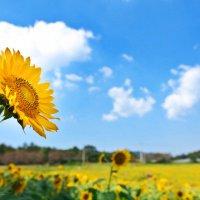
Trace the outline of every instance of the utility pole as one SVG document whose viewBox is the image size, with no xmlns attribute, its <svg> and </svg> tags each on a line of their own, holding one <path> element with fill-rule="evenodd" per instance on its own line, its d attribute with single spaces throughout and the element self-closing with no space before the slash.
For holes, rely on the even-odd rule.
<svg viewBox="0 0 200 200">
<path fill-rule="evenodd" d="M 144 153 L 140 151 L 140 163 L 146 163 L 145 156 L 145 154 Z"/>
<path fill-rule="evenodd" d="M 82 153 L 82 164 L 84 164 L 86 160 L 86 152 L 85 148 L 83 148 Z"/>
</svg>

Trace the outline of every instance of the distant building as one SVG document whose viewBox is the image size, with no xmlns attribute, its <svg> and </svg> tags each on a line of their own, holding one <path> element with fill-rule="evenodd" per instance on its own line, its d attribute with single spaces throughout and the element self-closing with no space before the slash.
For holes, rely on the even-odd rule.
<svg viewBox="0 0 200 200">
<path fill-rule="evenodd" d="M 146 153 L 142 156 L 145 158 L 145 162 L 150 163 L 160 163 L 171 162 L 172 158 L 172 155 L 167 153 Z"/>
<path fill-rule="evenodd" d="M 182 159 L 178 159 L 173 161 L 173 163 L 190 163 L 191 161 L 191 159 L 189 158 L 186 158 Z"/>
<path fill-rule="evenodd" d="M 145 154 L 146 153 L 140 152 L 139 155 L 139 159 L 140 163 L 146 163 Z"/>
<path fill-rule="evenodd" d="M 192 162 L 191 158 L 184 158 L 182 159 L 177 159 L 172 162 L 174 163 L 191 163 Z M 197 158 L 196 161 L 198 163 L 200 163 L 200 158 Z"/>
</svg>

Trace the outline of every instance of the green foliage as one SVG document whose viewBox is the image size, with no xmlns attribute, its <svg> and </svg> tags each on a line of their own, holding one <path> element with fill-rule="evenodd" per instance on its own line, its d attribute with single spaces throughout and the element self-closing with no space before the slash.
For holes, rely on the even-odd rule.
<svg viewBox="0 0 200 200">
<path fill-rule="evenodd" d="M 116 198 L 116 194 L 113 192 L 101 192 L 103 193 L 98 193 L 97 198 L 97 200 L 115 200 Z"/>
<path fill-rule="evenodd" d="M 60 191 L 56 191 L 56 190 L 51 180 L 47 178 L 43 180 L 29 179 L 27 184 L 26 187 L 22 193 L 18 194 L 16 194 L 13 190 L 11 186 L 12 184 L 2 187 L 0 187 L 0 199 L 3 200 L 79 200 L 80 198 L 80 194 L 81 192 L 80 187 L 76 186 L 72 187 L 66 187 L 63 185 Z M 103 192 L 93 188 L 94 187 L 88 187 L 88 189 L 86 185 L 86 190 L 93 194 L 93 200 L 116 200 L 117 195 L 116 192 L 112 191 L 105 191 Z M 118 195 L 119 200 L 132 200 L 130 192 L 129 193 L 126 189 Z"/>
<path fill-rule="evenodd" d="M 194 152 L 193 152 L 186 154 L 179 155 L 173 158 L 174 160 L 189 159 L 191 159 L 189 160 L 193 163 L 196 163 L 200 161 L 200 151 L 196 151 Z"/>
</svg>

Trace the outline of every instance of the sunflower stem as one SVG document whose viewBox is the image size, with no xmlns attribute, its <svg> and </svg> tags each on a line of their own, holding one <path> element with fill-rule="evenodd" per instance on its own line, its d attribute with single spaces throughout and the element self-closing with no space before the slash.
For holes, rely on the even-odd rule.
<svg viewBox="0 0 200 200">
<path fill-rule="evenodd" d="M 108 188 L 107 186 L 108 190 L 109 191 L 110 191 L 110 187 L 113 173 L 113 166 L 111 166 L 110 171 L 108 183 Z"/>
</svg>

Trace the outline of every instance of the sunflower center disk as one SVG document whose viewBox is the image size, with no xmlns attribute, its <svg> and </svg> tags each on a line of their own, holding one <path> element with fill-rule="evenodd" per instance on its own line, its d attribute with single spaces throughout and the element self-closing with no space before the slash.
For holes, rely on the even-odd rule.
<svg viewBox="0 0 200 200">
<path fill-rule="evenodd" d="M 89 199 L 89 195 L 87 194 L 85 194 L 83 198 L 84 200 L 88 200 Z"/>
<path fill-rule="evenodd" d="M 29 82 L 21 78 L 16 78 L 14 82 L 15 82 L 15 89 L 17 93 L 17 98 L 16 98 L 19 104 L 18 106 L 20 109 L 22 111 L 27 115 L 30 117 L 34 117 L 38 112 L 39 101 L 38 96 L 36 92 Z"/>
<path fill-rule="evenodd" d="M 122 153 L 117 153 L 116 157 L 115 155 L 115 160 L 116 164 L 121 165 L 123 165 L 126 159 L 125 155 Z"/>
</svg>

